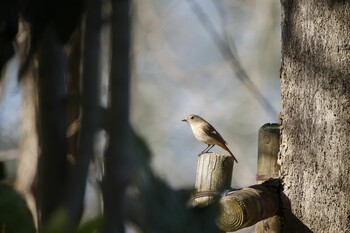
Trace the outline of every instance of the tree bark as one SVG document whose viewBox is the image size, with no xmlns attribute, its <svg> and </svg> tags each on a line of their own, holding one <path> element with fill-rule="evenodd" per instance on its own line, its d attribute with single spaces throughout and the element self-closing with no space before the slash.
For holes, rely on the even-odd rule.
<svg viewBox="0 0 350 233">
<path fill-rule="evenodd" d="M 282 0 L 282 47 L 281 86 L 282 98 L 280 164 L 282 178 L 284 182 L 285 222 L 285 232 L 350 232 L 350 184 L 349 180 L 350 170 L 350 78 L 350 44 L 349 40 L 350 26 L 350 1 L 310 0 L 306 1 L 298 0 L 293 1 Z"/>
</svg>

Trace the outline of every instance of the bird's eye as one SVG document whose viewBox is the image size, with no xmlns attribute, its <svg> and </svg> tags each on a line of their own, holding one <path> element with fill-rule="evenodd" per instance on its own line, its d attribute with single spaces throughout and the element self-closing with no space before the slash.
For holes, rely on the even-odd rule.
<svg viewBox="0 0 350 233">
<path fill-rule="evenodd" d="M 190 119 L 194 119 L 194 115 L 193 117 L 192 115 Z"/>
</svg>

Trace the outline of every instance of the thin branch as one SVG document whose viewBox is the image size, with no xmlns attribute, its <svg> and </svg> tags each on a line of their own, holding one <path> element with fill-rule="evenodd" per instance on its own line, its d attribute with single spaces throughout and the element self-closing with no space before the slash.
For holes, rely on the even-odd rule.
<svg viewBox="0 0 350 233">
<path fill-rule="evenodd" d="M 232 48 L 226 41 L 221 38 L 213 25 L 199 4 L 194 0 L 186 0 L 195 14 L 199 20 L 208 32 L 212 39 L 215 45 L 218 49 L 222 55 L 230 64 L 235 73 L 237 78 L 242 82 L 253 95 L 256 99 L 262 106 L 266 112 L 274 118 L 277 116 L 277 112 L 267 99 L 265 98 L 254 83 L 249 77 L 246 72 L 241 65 L 234 49 L 234 45 L 231 39 Z"/>
</svg>

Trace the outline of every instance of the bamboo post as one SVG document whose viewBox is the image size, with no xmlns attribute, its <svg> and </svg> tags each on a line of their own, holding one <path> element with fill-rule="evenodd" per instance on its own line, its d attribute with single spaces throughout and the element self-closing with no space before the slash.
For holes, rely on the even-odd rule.
<svg viewBox="0 0 350 233">
<path fill-rule="evenodd" d="M 224 155 L 213 153 L 204 153 L 198 157 L 197 166 L 197 170 L 195 187 L 196 191 L 192 199 L 192 207 L 202 207 L 207 206 L 212 203 L 216 201 L 221 197 L 221 193 L 226 189 L 230 188 L 232 176 L 233 166 L 233 158 L 229 155 Z"/>
<path fill-rule="evenodd" d="M 229 155 L 225 155 L 213 153 L 204 153 L 198 157 L 197 166 L 197 170 L 195 186 L 196 192 L 192 198 L 192 207 L 202 207 L 207 206 L 219 200 L 221 196 L 222 192 L 230 188 L 232 177 L 233 166 L 234 162 L 233 158 Z M 225 233 L 218 228 L 218 232 Z"/>
<path fill-rule="evenodd" d="M 257 183 L 261 183 L 269 179 L 274 178 L 279 178 L 279 173 L 280 167 L 277 162 L 278 158 L 279 149 L 280 141 L 280 130 L 278 124 L 266 124 L 259 129 L 258 149 L 258 161 L 257 178 Z M 261 221 L 256 224 L 256 233 L 277 233 L 281 232 L 281 220 L 280 216 L 276 215 L 265 220 Z"/>
<path fill-rule="evenodd" d="M 257 179 L 256 177 L 258 183 L 261 183 L 271 178 L 279 178 L 279 173 L 280 167 L 277 163 L 280 141 L 280 132 L 278 124 L 266 124 L 261 127 L 259 131 L 258 146 L 258 158 Z"/>
</svg>

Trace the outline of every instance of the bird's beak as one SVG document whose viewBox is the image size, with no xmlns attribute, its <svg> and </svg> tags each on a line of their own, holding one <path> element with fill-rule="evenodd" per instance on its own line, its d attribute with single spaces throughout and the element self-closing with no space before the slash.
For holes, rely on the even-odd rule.
<svg viewBox="0 0 350 233">
<path fill-rule="evenodd" d="M 186 122 L 187 122 L 187 119 L 184 119 L 181 121 Z"/>
</svg>

